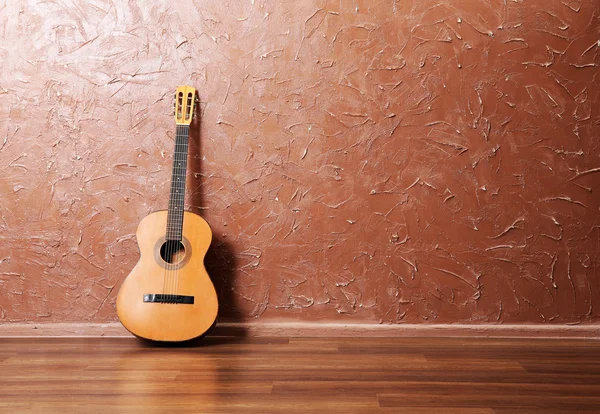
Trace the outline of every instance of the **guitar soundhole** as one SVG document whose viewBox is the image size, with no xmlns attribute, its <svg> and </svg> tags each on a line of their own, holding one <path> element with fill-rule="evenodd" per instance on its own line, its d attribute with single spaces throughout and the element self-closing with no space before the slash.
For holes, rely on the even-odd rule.
<svg viewBox="0 0 600 414">
<path fill-rule="evenodd" d="M 160 249 L 160 255 L 163 260 L 167 263 L 171 264 L 175 264 L 180 262 L 184 259 L 185 255 L 185 249 L 184 245 L 181 241 L 175 240 L 166 240 L 162 245 Z"/>
</svg>

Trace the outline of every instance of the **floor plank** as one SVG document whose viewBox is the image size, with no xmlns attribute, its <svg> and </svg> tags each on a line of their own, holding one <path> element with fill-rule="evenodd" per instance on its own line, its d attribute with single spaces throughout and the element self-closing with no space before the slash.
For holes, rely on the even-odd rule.
<svg viewBox="0 0 600 414">
<path fill-rule="evenodd" d="M 0 338 L 0 412 L 85 413 L 162 413 L 166 412 L 191 413 L 301 413 L 312 412 L 335 413 L 456 413 L 475 414 L 543 412 L 600 412 L 600 341 L 553 339 L 407 338 L 239 338 L 210 337 L 201 342 L 172 347 L 156 346 L 131 338 Z"/>
</svg>

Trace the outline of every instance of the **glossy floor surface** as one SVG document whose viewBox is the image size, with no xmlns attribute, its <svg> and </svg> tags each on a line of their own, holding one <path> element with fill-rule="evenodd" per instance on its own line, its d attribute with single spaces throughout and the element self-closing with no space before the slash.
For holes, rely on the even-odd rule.
<svg viewBox="0 0 600 414">
<path fill-rule="evenodd" d="M 591 340 L 566 340 L 395 338 L 230 338 L 208 337 L 196 344 L 177 347 L 155 347 L 136 339 L 122 338 L 64 339 L 0 339 L 0 412 L 124 413 L 463 413 L 600 412 L 600 342 Z"/>
</svg>

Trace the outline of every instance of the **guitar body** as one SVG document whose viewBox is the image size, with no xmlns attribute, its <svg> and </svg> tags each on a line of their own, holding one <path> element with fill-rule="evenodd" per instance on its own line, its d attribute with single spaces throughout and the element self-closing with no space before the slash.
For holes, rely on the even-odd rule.
<svg viewBox="0 0 600 414">
<path fill-rule="evenodd" d="M 145 217 L 139 225 L 136 234 L 140 251 L 140 260 L 121 286 L 117 299 L 117 311 L 122 324 L 136 336 L 156 341 L 172 342 L 189 340 L 203 335 L 215 322 L 218 310 L 218 302 L 215 289 L 204 267 L 204 258 L 212 240 L 212 233 L 207 221 L 192 212 L 184 212 L 183 218 L 182 241 L 175 244 L 165 240 L 165 229 L 167 225 L 167 211 L 159 211 Z"/>
</svg>

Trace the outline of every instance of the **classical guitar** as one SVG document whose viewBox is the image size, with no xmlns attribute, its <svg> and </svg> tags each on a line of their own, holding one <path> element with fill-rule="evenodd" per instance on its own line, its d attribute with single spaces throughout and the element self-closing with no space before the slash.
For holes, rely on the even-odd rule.
<svg viewBox="0 0 600 414">
<path fill-rule="evenodd" d="M 203 335 L 215 322 L 218 310 L 218 303 L 215 289 L 204 267 L 204 258 L 211 242 L 212 234 L 208 223 L 198 215 L 184 210 L 189 130 L 196 106 L 196 90 L 188 86 L 179 86 L 175 96 L 175 115 L 176 131 L 169 205 L 167 211 L 154 212 L 141 220 L 136 233 L 140 254 L 139 261 L 121 286 L 117 299 L 117 310 L 120 321 L 133 335 L 150 340 L 172 342 L 189 340 Z"/>
</svg>

